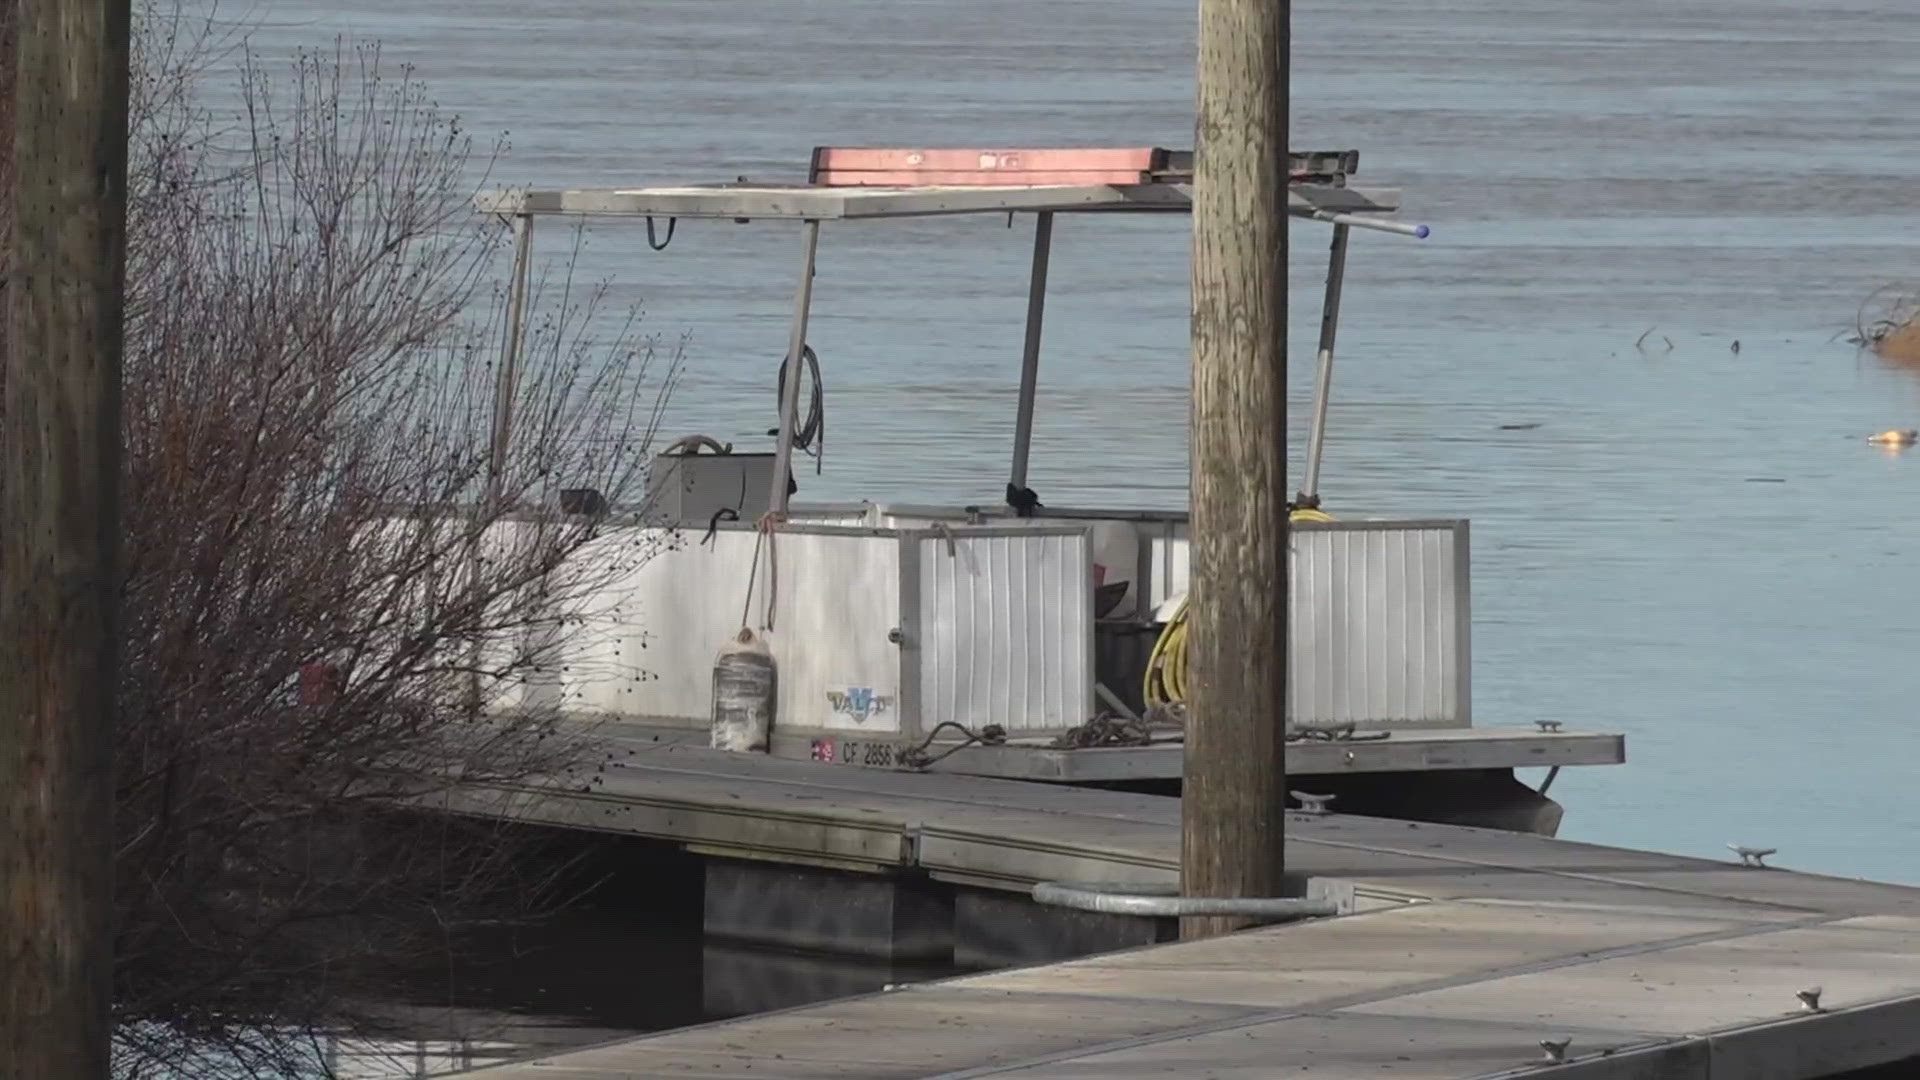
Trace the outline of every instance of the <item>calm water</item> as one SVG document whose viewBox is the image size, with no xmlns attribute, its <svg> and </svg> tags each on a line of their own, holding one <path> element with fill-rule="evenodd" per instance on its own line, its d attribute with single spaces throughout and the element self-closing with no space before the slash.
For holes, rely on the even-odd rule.
<svg viewBox="0 0 1920 1080">
<path fill-rule="evenodd" d="M 413 985 L 402 987 L 368 1014 L 386 1019 L 380 1031 L 362 1030 L 326 1049 L 338 1080 L 406 1080 L 627 1037 L 633 1034 L 800 1006 L 824 999 L 874 993 L 887 984 L 923 981 L 955 974 L 949 966 L 793 955 L 702 941 L 698 910 L 668 915 L 643 904 L 603 902 L 533 927 L 477 933 L 460 940 L 446 970 L 422 971 Z"/>
<path fill-rule="evenodd" d="M 1566 837 L 1723 857 L 1728 840 L 1777 846 L 1791 867 L 1920 882 L 1920 714 L 1920 458 L 1866 447 L 1865 432 L 1920 423 L 1920 374 L 1892 369 L 1833 340 L 1875 287 L 1920 276 L 1919 21 L 1896 0 L 1525 0 L 1460 0 L 1447 4 L 1296 0 L 1295 146 L 1360 148 L 1363 180 L 1405 187 L 1406 217 L 1433 225 L 1431 241 L 1356 237 L 1324 489 L 1336 514 L 1468 516 L 1474 523 L 1476 716 L 1485 725 L 1551 720 L 1628 734 L 1629 765 L 1563 774 L 1553 793 L 1569 806 Z M 255 42 L 272 49 L 342 33 L 380 38 L 476 130 L 511 132 L 500 181 L 562 187 L 800 175 L 815 143 L 1190 145 L 1194 0 L 404 0 L 334 0 L 324 11 L 278 0 Z M 1028 233 L 983 219 L 827 230 L 812 339 L 827 366 L 829 425 L 825 476 L 803 478 L 803 497 L 991 501 L 1004 481 L 1018 367 Z M 1181 504 L 1186 470 L 1185 221 L 1065 220 L 1058 230 L 1033 484 L 1053 503 Z M 604 226 L 589 236 L 587 270 L 616 276 L 658 332 L 692 332 L 692 376 L 677 402 L 674 429 L 749 440 L 770 423 L 798 229 L 684 225 L 669 251 L 649 253 L 637 228 Z M 1295 398 L 1307 402 L 1324 228 L 1295 226 Z"/>
</svg>

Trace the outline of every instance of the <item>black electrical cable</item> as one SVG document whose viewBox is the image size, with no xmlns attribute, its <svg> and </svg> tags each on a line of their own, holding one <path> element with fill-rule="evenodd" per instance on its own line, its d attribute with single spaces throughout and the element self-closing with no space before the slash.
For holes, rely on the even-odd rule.
<svg viewBox="0 0 1920 1080">
<path fill-rule="evenodd" d="M 805 421 L 797 424 L 793 434 L 793 447 L 816 458 L 816 473 L 820 472 L 820 463 L 824 450 L 824 395 L 818 358 L 811 345 L 803 345 L 801 358 L 811 379 L 811 392 Z M 777 399 L 780 405 L 784 405 L 786 364 L 784 357 L 778 370 Z M 778 436 L 776 428 L 767 432 L 771 436 Z"/>
</svg>

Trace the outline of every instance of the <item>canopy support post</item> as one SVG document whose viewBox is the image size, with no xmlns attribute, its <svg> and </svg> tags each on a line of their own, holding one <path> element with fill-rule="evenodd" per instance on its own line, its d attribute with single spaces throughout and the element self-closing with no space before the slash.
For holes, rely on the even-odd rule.
<svg viewBox="0 0 1920 1080">
<path fill-rule="evenodd" d="M 1039 211 L 1036 216 L 1021 377 L 1011 473 L 1008 495 L 1010 504 L 1026 488 L 1037 387 L 1037 381 L 1054 211 Z"/>
<path fill-rule="evenodd" d="M 820 228 L 819 219 L 808 219 L 804 222 L 803 263 L 796 294 L 789 345 L 784 364 L 784 373 L 770 506 L 770 513 L 776 518 L 784 517 L 789 507 L 792 451 L 796 425 L 801 371 L 806 339 Z"/>
<path fill-rule="evenodd" d="M 506 316 L 505 336 L 500 368 L 496 378 L 486 495 L 486 501 L 490 507 L 501 497 L 512 432 L 513 415 L 526 329 L 525 309 L 530 276 L 533 215 L 521 213 L 514 216 L 512 223 L 515 250 Z"/>
<path fill-rule="evenodd" d="M 514 215 L 511 221 L 514 249 L 500 366 L 496 374 L 487 469 L 478 505 L 472 508 L 467 553 L 471 586 L 477 588 L 481 577 L 484 534 L 495 521 L 504 516 L 506 493 L 505 484 L 519 374 L 526 329 L 525 311 L 531 271 L 531 252 L 534 216 L 522 210 Z M 479 716 L 484 704 L 481 665 L 484 644 L 476 639 L 468 649 L 470 671 L 466 679 L 466 706 L 471 716 Z"/>
<path fill-rule="evenodd" d="M 1316 509 L 1319 504 L 1318 487 L 1326 433 L 1334 352 L 1350 228 L 1345 222 L 1333 224 L 1318 350 L 1318 363 L 1313 414 L 1303 484 L 1296 499 L 1297 506 Z"/>
</svg>

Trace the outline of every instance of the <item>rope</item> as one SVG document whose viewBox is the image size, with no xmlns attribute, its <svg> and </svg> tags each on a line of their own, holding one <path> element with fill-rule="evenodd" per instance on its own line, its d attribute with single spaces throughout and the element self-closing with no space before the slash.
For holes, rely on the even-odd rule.
<svg viewBox="0 0 1920 1080">
<path fill-rule="evenodd" d="M 1384 731 L 1357 733 L 1355 723 L 1350 721 L 1331 725 L 1299 725 L 1285 733 L 1284 737 L 1287 742 L 1317 741 L 1334 742 L 1377 741 L 1389 739 L 1392 732 Z"/>
<path fill-rule="evenodd" d="M 749 628 L 750 615 L 762 544 L 766 537 L 766 532 L 757 529 L 755 544 L 746 591 L 740 625 L 743 631 Z"/>
<path fill-rule="evenodd" d="M 768 579 L 762 629 L 770 634 L 774 629 L 778 585 L 777 530 L 783 519 L 780 515 L 771 512 L 762 515 L 758 522 L 756 531 L 765 541 L 768 554 Z M 756 561 L 760 541 L 756 538 Z"/>
<path fill-rule="evenodd" d="M 902 751 L 898 760 L 904 766 L 911 769 L 922 770 L 970 745 L 1001 746 L 1007 742 L 1007 731 L 999 724 L 988 724 L 976 731 L 956 722 L 945 721 L 936 725 L 921 743 Z M 953 728 L 964 736 L 963 741 L 937 755 L 929 757 L 926 751 L 944 728 Z"/>
<path fill-rule="evenodd" d="M 670 217 L 668 223 L 665 239 L 656 241 L 655 223 L 652 216 L 646 217 L 647 241 L 652 250 L 657 251 L 665 250 L 672 241 L 677 223 L 677 219 Z"/>
<path fill-rule="evenodd" d="M 722 520 L 733 521 L 738 521 L 738 514 L 732 507 L 720 507 L 710 518 L 709 525 L 700 543 L 702 547 L 711 545 L 716 538 L 718 525 Z"/>
<path fill-rule="evenodd" d="M 761 629 L 767 633 L 773 632 L 778 583 L 777 572 L 778 563 L 775 536 L 783 517 L 770 512 L 759 517 L 755 529 L 755 543 L 741 619 L 741 629 L 746 630 L 749 626 L 754 590 L 763 546 L 767 552 L 768 574 Z M 715 515 L 716 524 L 720 515 Z"/>
<path fill-rule="evenodd" d="M 1151 734 L 1148 724 L 1144 720 L 1107 713 L 1101 713 L 1088 722 L 1069 729 L 1053 741 L 1052 746 L 1057 749 L 1075 749 L 1110 746 L 1141 746 L 1151 744 Z"/>
<path fill-rule="evenodd" d="M 793 438 L 793 446 L 816 459 L 816 474 L 820 474 L 824 451 L 824 395 L 818 358 L 811 345 L 803 345 L 801 358 L 811 378 L 812 386 L 807 417 L 804 423 L 796 422 Z M 779 368 L 777 384 L 777 408 L 784 406 L 786 361 L 783 357 Z M 768 436 L 778 436 L 776 428 L 768 432 Z"/>
</svg>

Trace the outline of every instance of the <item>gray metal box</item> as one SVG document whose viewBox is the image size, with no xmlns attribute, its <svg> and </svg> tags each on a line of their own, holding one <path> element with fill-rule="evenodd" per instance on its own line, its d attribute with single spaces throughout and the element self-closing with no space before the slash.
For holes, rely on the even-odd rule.
<svg viewBox="0 0 1920 1080">
<path fill-rule="evenodd" d="M 707 523 L 722 508 L 733 510 L 741 521 L 754 521 L 769 509 L 775 458 L 773 453 L 669 453 L 656 455 L 649 478 L 650 511 L 668 521 Z"/>
</svg>

